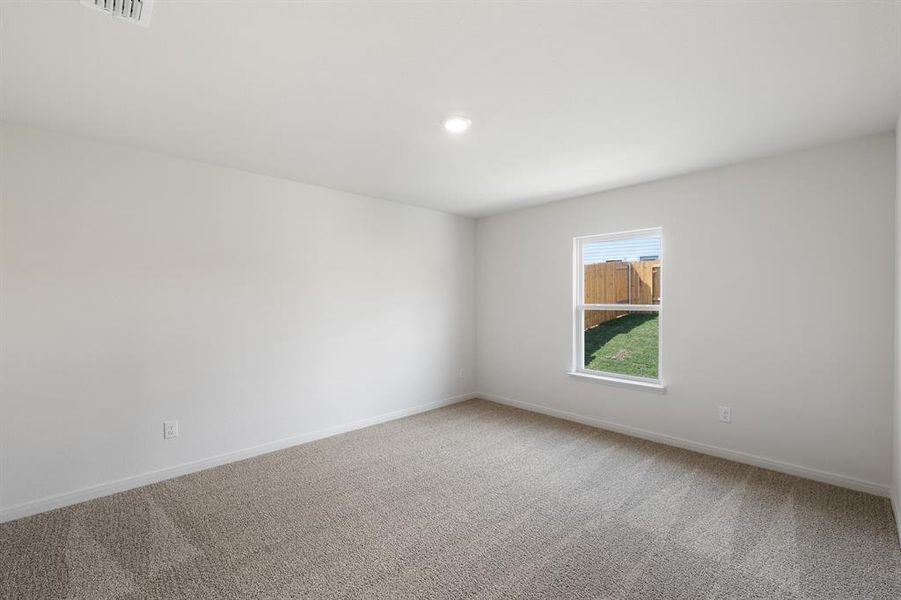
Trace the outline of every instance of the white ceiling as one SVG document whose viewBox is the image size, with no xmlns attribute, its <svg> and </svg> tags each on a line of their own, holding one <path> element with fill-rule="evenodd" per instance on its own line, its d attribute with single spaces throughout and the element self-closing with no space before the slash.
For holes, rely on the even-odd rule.
<svg viewBox="0 0 901 600">
<path fill-rule="evenodd" d="M 523 2 L 368 2 L 346 3 L 255 2 L 180 2 L 157 0 L 149 29 L 111 19 L 74 1 L 6 3 L 0 9 L 2 119 L 134 145 L 189 158 L 466 215 L 480 215 L 893 128 L 901 102 L 901 4 L 897 2 Z M 444 132 L 439 121 L 449 113 L 462 111 L 474 120 L 471 132 L 455 139 Z"/>
</svg>

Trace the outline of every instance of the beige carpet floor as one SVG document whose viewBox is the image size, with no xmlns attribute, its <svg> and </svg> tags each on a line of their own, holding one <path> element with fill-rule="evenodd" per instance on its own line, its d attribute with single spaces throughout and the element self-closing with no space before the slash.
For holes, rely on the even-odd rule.
<svg viewBox="0 0 901 600">
<path fill-rule="evenodd" d="M 193 600 L 379 598 L 675 599 L 736 598 L 901 599 L 901 554 L 887 500 L 480 401 L 468 402 L 236 463 L 0 526 L 0 598 L 11 600 L 189 599 Z"/>
</svg>

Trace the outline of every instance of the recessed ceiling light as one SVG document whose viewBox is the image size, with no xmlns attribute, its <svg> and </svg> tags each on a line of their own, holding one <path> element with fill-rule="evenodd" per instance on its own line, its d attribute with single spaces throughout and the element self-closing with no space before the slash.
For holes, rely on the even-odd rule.
<svg viewBox="0 0 901 600">
<path fill-rule="evenodd" d="M 468 130 L 471 125 L 471 119 L 458 115 L 453 115 L 444 119 L 442 123 L 445 129 L 452 134 L 459 134 Z"/>
</svg>

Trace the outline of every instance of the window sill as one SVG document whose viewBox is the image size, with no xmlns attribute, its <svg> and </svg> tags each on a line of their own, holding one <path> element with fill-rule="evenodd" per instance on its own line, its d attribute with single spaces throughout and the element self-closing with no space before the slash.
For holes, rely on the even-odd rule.
<svg viewBox="0 0 901 600">
<path fill-rule="evenodd" d="M 664 394 L 666 390 L 664 383 L 659 383 L 640 381 L 604 375 L 574 371 L 567 373 L 571 376 L 577 377 L 608 384 L 634 389 Z"/>
</svg>

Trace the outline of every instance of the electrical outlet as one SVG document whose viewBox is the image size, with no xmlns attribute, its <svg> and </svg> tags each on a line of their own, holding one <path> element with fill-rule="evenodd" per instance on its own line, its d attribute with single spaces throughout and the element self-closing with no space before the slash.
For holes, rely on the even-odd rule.
<svg viewBox="0 0 901 600">
<path fill-rule="evenodd" d="M 731 408 L 726 406 L 719 406 L 718 413 L 719 411 L 719 421 L 725 423 L 731 423 Z"/>
<path fill-rule="evenodd" d="M 178 424 L 178 420 L 172 420 L 168 421 L 164 421 L 164 439 L 168 439 L 177 438 L 179 435 Z"/>
<path fill-rule="evenodd" d="M 458 378 L 462 380 L 463 378 L 464 380 L 464 369 L 462 368 L 460 368 L 458 372 Z"/>
</svg>

